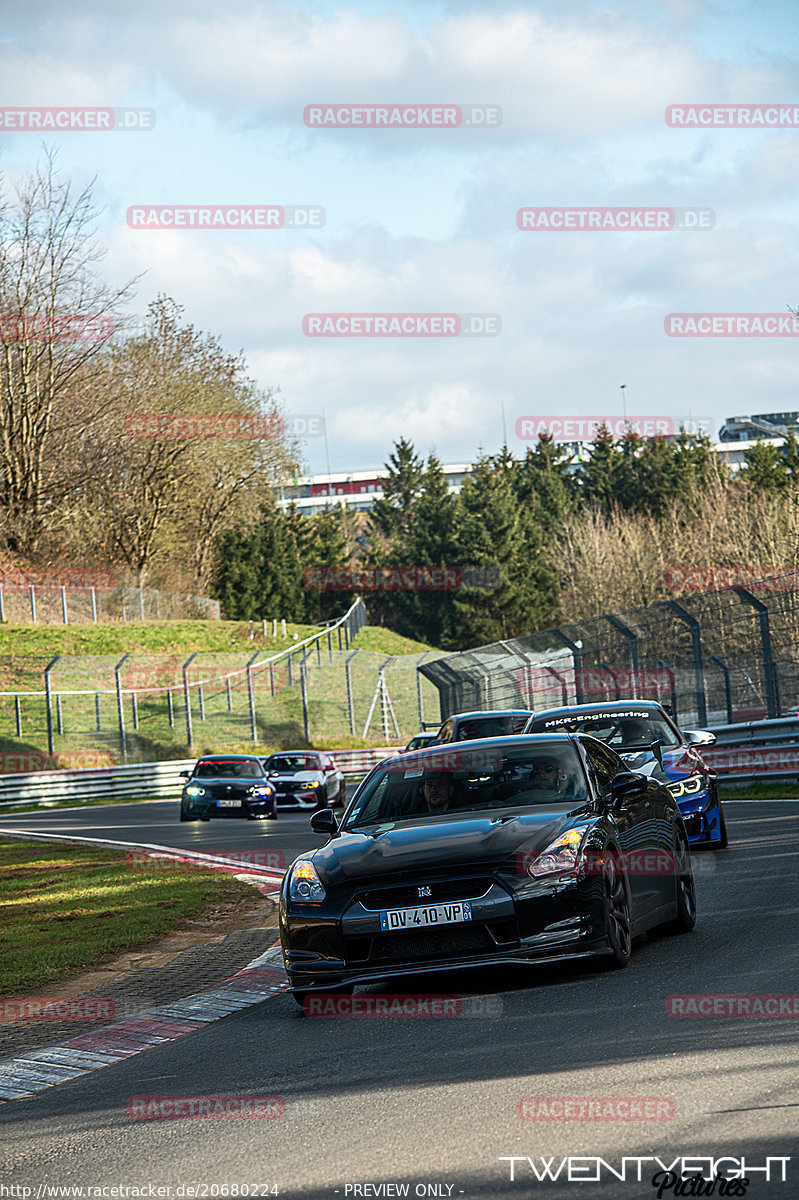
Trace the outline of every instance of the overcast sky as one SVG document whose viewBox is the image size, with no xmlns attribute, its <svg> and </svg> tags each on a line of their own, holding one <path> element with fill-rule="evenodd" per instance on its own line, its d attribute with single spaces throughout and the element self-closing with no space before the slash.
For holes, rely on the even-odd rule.
<svg viewBox="0 0 799 1200">
<path fill-rule="evenodd" d="M 289 412 L 326 414 L 331 470 L 363 470 L 382 464 L 400 435 L 451 464 L 500 449 L 504 425 L 514 454 L 526 448 L 515 432 L 517 417 L 621 415 L 624 383 L 628 414 L 710 422 L 713 434 L 729 414 L 799 409 L 799 340 L 795 337 L 668 337 L 663 323 L 670 313 L 780 313 L 799 305 L 797 182 L 799 159 L 799 37 L 793 0 L 619 0 L 609 3 L 337 3 L 274 4 L 209 0 L 93 0 L 28 0 L 5 4 L 0 20 L 0 107 L 122 106 L 154 109 L 156 129 L 139 132 L 2 132 L 0 165 L 9 179 L 34 167 L 44 144 L 58 146 L 62 168 L 80 184 L 96 176 L 107 272 L 115 283 L 145 271 L 136 296 L 140 312 L 160 292 L 183 304 L 187 319 L 244 353 L 252 376 L 263 386 L 280 387 Z M 312 313 L 491 313 L 501 317 L 501 334 L 489 337 L 308 337 L 302 319 Z M 158 205 L 308 205 L 324 208 L 325 224 L 314 229 L 129 228 L 128 208 Z M 501 122 L 435 128 L 315 128 L 303 123 L 305 106 L 482 105 L 501 110 Z M 712 229 L 519 230 L 520 207 L 711 209 Z M 797 124 L 766 128 L 679 128 L 666 124 L 667 107 L 690 104 L 795 106 Z M 326 470 L 326 444 L 318 436 L 303 443 L 308 470 Z"/>
</svg>

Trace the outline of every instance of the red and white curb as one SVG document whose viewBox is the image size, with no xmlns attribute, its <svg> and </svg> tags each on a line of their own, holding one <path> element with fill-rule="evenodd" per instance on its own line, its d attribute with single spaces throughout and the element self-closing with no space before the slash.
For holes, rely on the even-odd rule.
<svg viewBox="0 0 799 1200">
<path fill-rule="evenodd" d="M 181 1037 L 225 1016 L 268 999 L 286 990 L 289 986 L 278 943 L 241 970 L 214 988 L 196 993 L 176 1002 L 150 1008 L 97 1030 L 17 1057 L 0 1061 L 0 1102 L 19 1098 L 98 1069 Z"/>
<path fill-rule="evenodd" d="M 289 987 L 278 942 L 218 986 L 198 992 L 175 1002 L 150 1008 L 91 1032 L 12 1058 L 0 1060 L 0 1103 L 24 1097 L 182 1037 L 212 1022 L 286 991 Z M 172 847 L 24 831 L 0 829 L 4 836 L 61 842 L 77 842 L 164 855 L 180 860 L 192 859 L 241 879 L 273 899 L 282 877 L 278 872 L 243 870 L 240 861 L 200 852 L 176 850 Z"/>
</svg>

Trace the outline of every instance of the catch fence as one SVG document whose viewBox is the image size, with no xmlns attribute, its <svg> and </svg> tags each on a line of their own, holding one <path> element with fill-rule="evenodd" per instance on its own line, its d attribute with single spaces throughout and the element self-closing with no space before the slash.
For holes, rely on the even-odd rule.
<svg viewBox="0 0 799 1200">
<path fill-rule="evenodd" d="M 82 624 L 93 623 L 201 619 L 221 619 L 221 606 L 219 601 L 206 597 L 127 585 L 110 585 L 101 581 L 110 572 L 65 573 L 71 579 L 82 574 L 97 579 L 96 583 L 58 583 L 58 575 L 53 576 L 54 582 L 30 582 L 13 573 L 0 572 L 0 621 L 15 624 Z"/>
<path fill-rule="evenodd" d="M 425 655 L 387 656 L 350 646 L 367 619 L 365 604 L 358 598 L 345 615 L 279 654 L 197 653 L 188 656 L 163 654 L 24 656 L 0 658 L 0 741 L 0 774 L 51 769 L 88 768 L 189 757 L 192 753 L 219 749 L 247 751 L 254 746 L 276 749 L 313 745 L 360 744 L 403 745 L 437 709 L 436 688 L 416 672 Z"/>
<path fill-rule="evenodd" d="M 454 713 L 472 710 L 527 707 L 538 711 L 563 704 L 588 703 L 622 699 L 652 699 L 667 703 L 682 726 L 715 726 L 791 715 L 799 709 L 799 572 L 791 571 L 749 584 L 679 596 L 652 606 L 604 615 L 446 656 L 420 666 L 420 671 L 438 688 L 441 720 Z"/>
</svg>

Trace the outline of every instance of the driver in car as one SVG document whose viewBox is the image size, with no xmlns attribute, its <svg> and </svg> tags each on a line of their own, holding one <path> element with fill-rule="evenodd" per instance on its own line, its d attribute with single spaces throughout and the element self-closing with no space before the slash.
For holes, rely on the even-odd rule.
<svg viewBox="0 0 799 1200">
<path fill-rule="evenodd" d="M 622 738 L 622 745 L 627 746 L 647 745 L 651 742 L 653 737 L 650 726 L 647 721 L 635 718 L 629 718 L 620 722 L 620 730 Z"/>
<path fill-rule="evenodd" d="M 454 790 L 454 785 L 451 774 L 446 773 L 428 774 L 423 783 L 423 791 L 428 810 L 432 813 L 445 812 L 450 806 Z"/>
</svg>

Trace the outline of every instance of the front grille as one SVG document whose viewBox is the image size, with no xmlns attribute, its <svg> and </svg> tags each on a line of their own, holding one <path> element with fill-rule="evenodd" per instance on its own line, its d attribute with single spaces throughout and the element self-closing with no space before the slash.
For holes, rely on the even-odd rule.
<svg viewBox="0 0 799 1200">
<path fill-rule="evenodd" d="M 382 889 L 364 893 L 357 897 L 365 909 L 376 911 L 400 907 L 415 907 L 452 901 L 474 899 L 484 896 L 492 885 L 493 881 L 489 878 L 460 880 L 446 880 L 429 884 L 430 896 L 420 897 L 418 884 Z"/>
<path fill-rule="evenodd" d="M 214 800 L 235 799 L 243 799 L 249 796 L 249 786 L 220 785 L 222 786 L 212 787 L 208 789 L 211 795 Z"/>
<path fill-rule="evenodd" d="M 479 925 L 468 929 L 451 929 L 429 930 L 391 935 L 373 939 L 370 961 L 375 962 L 390 960 L 416 960 L 428 958 L 448 957 L 489 952 L 496 947 L 485 928 Z"/>
</svg>

